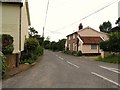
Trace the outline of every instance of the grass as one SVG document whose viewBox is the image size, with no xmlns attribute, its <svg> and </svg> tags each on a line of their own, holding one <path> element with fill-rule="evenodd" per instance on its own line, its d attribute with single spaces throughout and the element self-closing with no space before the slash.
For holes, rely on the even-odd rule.
<svg viewBox="0 0 120 90">
<path fill-rule="evenodd" d="M 114 63 L 120 64 L 120 56 L 112 55 L 110 56 L 106 56 L 108 57 L 102 58 L 100 57 L 95 60 L 97 61 L 101 61 L 105 62 Z"/>
</svg>

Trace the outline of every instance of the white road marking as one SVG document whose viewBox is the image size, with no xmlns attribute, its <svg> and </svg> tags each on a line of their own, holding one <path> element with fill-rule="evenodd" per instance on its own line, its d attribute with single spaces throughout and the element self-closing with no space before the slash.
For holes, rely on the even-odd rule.
<svg viewBox="0 0 120 90">
<path fill-rule="evenodd" d="M 120 84 L 119 84 L 116 82 L 109 79 L 98 74 L 94 72 L 91 72 L 92 74 L 97 76 L 101 78 L 114 84 L 120 87 Z"/>
<path fill-rule="evenodd" d="M 68 61 L 67 62 L 67 63 L 72 65 L 76 67 L 77 68 L 78 68 L 80 67 Z"/>
<path fill-rule="evenodd" d="M 119 70 L 119 69 L 107 67 L 99 65 L 99 67 L 103 68 L 110 71 L 115 72 L 115 73 L 120 74 L 120 72 L 115 70 Z"/>
<path fill-rule="evenodd" d="M 62 60 L 65 60 L 61 57 L 58 57 Z"/>
</svg>

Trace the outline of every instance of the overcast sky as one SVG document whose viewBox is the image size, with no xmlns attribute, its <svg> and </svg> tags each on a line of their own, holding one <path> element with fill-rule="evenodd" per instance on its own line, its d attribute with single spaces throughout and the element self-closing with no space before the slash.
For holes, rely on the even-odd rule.
<svg viewBox="0 0 120 90">
<path fill-rule="evenodd" d="M 47 19 L 45 27 L 45 37 L 49 36 L 51 41 L 55 40 L 56 41 L 59 39 L 66 38 L 66 34 L 67 35 L 74 32 L 78 30 L 78 26 L 80 22 L 81 23 L 83 24 L 83 27 L 85 27 L 89 26 L 99 31 L 99 25 L 103 23 L 104 21 L 108 21 L 109 20 L 112 24 L 114 28 L 115 24 L 116 19 L 117 21 L 118 15 L 118 1 L 114 0 L 49 0 L 49 7 L 47 17 Z M 28 0 L 29 2 L 30 17 L 31 21 L 31 26 L 35 28 L 39 33 L 41 35 L 42 35 L 44 23 L 45 21 L 46 12 L 47 4 L 48 0 Z M 91 16 L 85 19 L 81 20 L 81 19 L 90 14 L 113 2 L 116 1 L 115 3 L 106 8 Z M 62 28 L 65 27 L 67 28 Z M 74 23 L 75 22 L 77 23 Z M 70 25 L 71 24 L 73 25 Z"/>
</svg>

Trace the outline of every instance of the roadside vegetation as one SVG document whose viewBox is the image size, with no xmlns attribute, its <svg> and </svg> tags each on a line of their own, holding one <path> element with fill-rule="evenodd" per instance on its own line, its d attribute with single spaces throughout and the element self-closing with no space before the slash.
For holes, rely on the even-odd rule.
<svg viewBox="0 0 120 90">
<path fill-rule="evenodd" d="M 63 51 L 63 53 L 75 56 L 82 56 L 82 52 L 80 51 L 71 51 L 67 49 L 68 50 Z"/>
<path fill-rule="evenodd" d="M 95 60 L 97 61 L 101 61 L 105 62 L 114 63 L 120 64 L 120 56 L 114 55 L 110 55 L 112 56 L 108 56 L 104 58 L 99 57 L 99 58 Z"/>
<path fill-rule="evenodd" d="M 65 43 L 66 39 L 62 39 L 57 42 L 53 41 L 52 42 L 48 39 L 50 38 L 48 36 L 44 42 L 44 48 L 49 50 L 56 51 L 64 51 L 65 49 Z"/>
<path fill-rule="evenodd" d="M 25 40 L 24 51 L 22 51 L 20 61 L 21 64 L 31 64 L 35 62 L 39 57 L 40 56 L 42 56 L 44 52 L 43 49 L 43 36 L 42 38 L 39 34 L 38 36 L 38 33 L 34 28 L 30 27 L 29 30 L 29 35 L 30 37 L 29 38 Z"/>
<path fill-rule="evenodd" d="M 109 25 L 111 29 L 107 29 L 103 28 L 105 29 L 101 28 L 104 30 L 100 30 L 108 33 L 108 35 L 109 39 L 106 41 L 104 41 L 100 43 L 100 47 L 103 51 L 108 52 L 114 53 L 110 55 L 112 56 L 108 56 L 104 58 L 98 58 L 97 61 L 103 61 L 113 63 L 120 63 L 120 44 L 119 46 L 120 42 L 120 28 L 119 21 L 120 23 L 120 19 L 119 17 L 117 21 L 116 19 L 116 22 L 117 26 L 113 28 L 112 29 L 109 21 L 108 23 L 106 26 L 106 28 L 108 24 L 108 27 Z M 102 27 L 101 25 L 100 27 Z M 105 28 L 105 25 L 104 26 Z"/>
<path fill-rule="evenodd" d="M 1 44 L 0 49 L 1 47 L 0 52 L 0 75 L 1 73 L 3 77 L 1 78 L 3 78 L 5 74 L 7 69 L 6 60 L 6 56 L 4 55 L 12 54 L 12 53 L 14 49 L 13 45 L 13 41 L 14 41 L 12 36 L 7 34 L 3 34 L 1 35 L 0 36 L 0 46 Z"/>
</svg>

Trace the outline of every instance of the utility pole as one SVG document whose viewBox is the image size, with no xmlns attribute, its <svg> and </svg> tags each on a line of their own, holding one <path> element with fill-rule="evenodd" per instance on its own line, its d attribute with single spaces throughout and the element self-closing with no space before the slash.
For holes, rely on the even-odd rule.
<svg viewBox="0 0 120 90">
<path fill-rule="evenodd" d="M 43 28 L 43 33 L 42 37 L 44 38 L 44 34 L 46 23 L 48 11 L 49 5 L 49 0 L 48 0 L 47 4 L 46 13 L 45 20 Z"/>
</svg>

